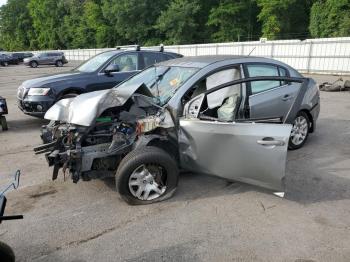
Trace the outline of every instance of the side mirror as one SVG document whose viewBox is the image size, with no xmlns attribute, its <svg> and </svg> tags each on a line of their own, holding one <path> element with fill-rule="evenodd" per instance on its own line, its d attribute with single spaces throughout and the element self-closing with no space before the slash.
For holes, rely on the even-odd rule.
<svg viewBox="0 0 350 262">
<path fill-rule="evenodd" d="M 107 66 L 105 70 L 104 69 L 105 74 L 109 74 L 113 72 L 119 72 L 120 70 L 119 65 L 115 64 L 111 64 Z"/>
<path fill-rule="evenodd" d="M 201 94 L 192 99 L 188 102 L 185 105 L 184 109 L 184 113 L 183 115 L 187 118 L 198 118 L 203 101 L 205 97 L 205 94 Z"/>
</svg>

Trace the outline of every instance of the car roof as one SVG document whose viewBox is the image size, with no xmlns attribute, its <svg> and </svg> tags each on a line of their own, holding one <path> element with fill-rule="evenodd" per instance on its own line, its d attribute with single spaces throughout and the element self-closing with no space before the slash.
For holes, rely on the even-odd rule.
<svg viewBox="0 0 350 262">
<path fill-rule="evenodd" d="M 176 56 L 183 56 L 177 53 L 164 51 L 163 52 L 158 50 L 144 49 L 139 50 L 139 51 L 131 49 L 117 49 L 115 50 L 111 50 L 103 52 L 101 53 L 111 53 L 115 54 L 127 52 L 148 53 L 147 52 L 151 53 L 168 54 Z"/>
<path fill-rule="evenodd" d="M 207 56 L 196 56 L 184 57 L 171 60 L 163 61 L 165 62 L 158 63 L 158 65 L 169 66 L 192 67 L 199 68 L 203 68 L 211 64 L 224 61 L 241 60 L 240 62 L 247 60 L 247 62 L 252 62 L 252 61 L 269 63 L 278 64 L 279 62 L 275 60 L 267 58 L 250 56 L 230 55 L 209 55 Z"/>
</svg>

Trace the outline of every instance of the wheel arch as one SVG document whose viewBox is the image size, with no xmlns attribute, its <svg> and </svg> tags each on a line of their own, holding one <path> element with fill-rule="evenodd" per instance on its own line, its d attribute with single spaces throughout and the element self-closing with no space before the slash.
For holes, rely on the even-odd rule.
<svg viewBox="0 0 350 262">
<path fill-rule="evenodd" d="M 81 94 L 84 92 L 81 88 L 75 87 L 69 87 L 71 88 L 67 88 L 63 90 L 59 93 L 58 98 L 60 98 L 65 95 L 72 93 L 80 95 Z"/>
<path fill-rule="evenodd" d="M 304 108 L 305 109 L 302 109 L 298 112 L 304 112 L 308 117 L 311 124 L 311 127 L 309 131 L 311 133 L 315 132 L 314 131 L 314 124 L 315 126 L 314 120 L 312 115 L 308 109 Z"/>
<path fill-rule="evenodd" d="M 168 152 L 178 163 L 179 159 L 179 153 L 178 148 L 174 142 L 173 142 L 165 136 L 153 134 L 151 135 L 145 135 L 141 136 L 136 146 L 136 147 L 145 146 L 151 146 L 156 147 L 162 149 L 166 152 Z"/>
</svg>

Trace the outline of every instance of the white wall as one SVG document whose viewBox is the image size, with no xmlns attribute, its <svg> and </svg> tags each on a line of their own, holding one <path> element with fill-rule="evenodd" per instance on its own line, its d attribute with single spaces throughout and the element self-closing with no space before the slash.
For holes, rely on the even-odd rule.
<svg viewBox="0 0 350 262">
<path fill-rule="evenodd" d="M 301 72 L 308 73 L 341 74 L 350 74 L 350 37 L 344 38 L 309 39 L 304 41 L 296 40 L 287 40 L 260 42 L 259 41 L 249 42 L 238 42 L 211 44 L 183 45 L 165 46 L 165 50 L 179 53 L 185 56 L 208 55 L 219 55 L 223 54 L 240 55 L 247 55 L 251 52 L 251 56 L 257 56 L 268 57 L 285 62 Z M 104 49 L 85 49 L 63 50 L 68 60 L 85 60 L 101 52 L 109 50 L 113 50 L 113 48 L 106 48 Z"/>
</svg>

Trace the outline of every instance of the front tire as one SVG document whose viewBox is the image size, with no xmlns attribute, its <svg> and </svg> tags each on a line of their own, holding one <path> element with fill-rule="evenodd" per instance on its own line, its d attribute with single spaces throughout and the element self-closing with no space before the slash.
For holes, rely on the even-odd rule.
<svg viewBox="0 0 350 262">
<path fill-rule="evenodd" d="M 32 61 L 31 63 L 30 61 L 30 67 L 35 68 L 39 67 L 38 66 L 38 63 L 36 61 Z"/>
<path fill-rule="evenodd" d="M 56 67 L 63 67 L 63 62 L 61 60 L 57 60 L 59 61 L 55 61 L 57 62 L 55 63 Z"/>
<path fill-rule="evenodd" d="M 178 168 L 175 159 L 165 151 L 156 147 L 148 146 L 134 150 L 124 157 L 119 166 L 116 175 L 116 186 L 121 196 L 128 204 L 133 205 L 149 204 L 161 201 L 170 198 L 174 193 L 177 187 L 178 181 Z"/>
<path fill-rule="evenodd" d="M 308 137 L 310 129 L 310 121 L 308 116 L 305 112 L 301 111 L 297 114 L 297 115 L 293 123 L 293 125 L 291 135 L 289 140 L 289 144 L 288 148 L 291 150 L 295 150 L 301 148 L 305 143 Z"/>
</svg>

